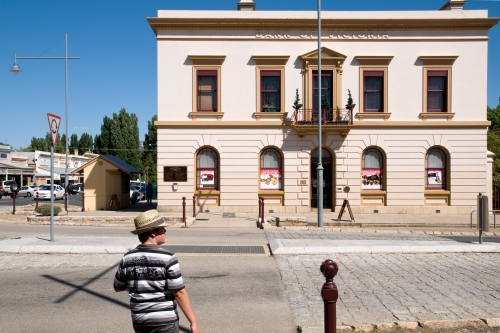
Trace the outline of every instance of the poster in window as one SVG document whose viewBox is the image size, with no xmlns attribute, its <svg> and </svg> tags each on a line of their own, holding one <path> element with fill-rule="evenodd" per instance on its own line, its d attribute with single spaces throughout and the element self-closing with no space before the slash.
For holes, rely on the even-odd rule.
<svg viewBox="0 0 500 333">
<path fill-rule="evenodd" d="M 313 188 L 318 188 L 318 181 L 317 179 L 313 179 L 312 184 Z M 325 179 L 323 179 L 323 188 L 325 187 L 326 183 Z"/>
<path fill-rule="evenodd" d="M 277 169 L 261 169 L 260 172 L 260 189 L 267 190 L 265 189 L 281 190 L 281 170 Z"/>
<path fill-rule="evenodd" d="M 362 172 L 362 189 L 368 189 L 381 190 L 382 188 L 382 170 L 380 169 L 363 169 Z"/>
<path fill-rule="evenodd" d="M 200 187 L 214 187 L 215 185 L 215 169 L 213 168 L 201 168 L 199 169 L 200 181 Z"/>
<path fill-rule="evenodd" d="M 428 185 L 441 185 L 443 180 L 442 179 L 442 170 L 440 169 L 428 169 L 427 171 L 427 175 Z"/>
</svg>

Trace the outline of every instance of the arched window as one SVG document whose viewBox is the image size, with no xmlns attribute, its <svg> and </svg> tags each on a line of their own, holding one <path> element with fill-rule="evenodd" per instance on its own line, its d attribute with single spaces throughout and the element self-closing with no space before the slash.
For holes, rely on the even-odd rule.
<svg viewBox="0 0 500 333">
<path fill-rule="evenodd" d="M 204 148 L 198 152 L 197 157 L 197 189 L 218 189 L 218 155 L 213 149 L 209 148 Z"/>
<path fill-rule="evenodd" d="M 260 157 L 260 189 L 265 190 L 282 190 L 282 158 L 280 152 L 276 149 L 272 148 L 268 148 L 263 150 Z"/>
<path fill-rule="evenodd" d="M 383 156 L 380 151 L 374 148 L 370 148 L 365 150 L 362 157 L 362 161 L 361 188 L 364 190 L 383 190 L 383 171 L 384 165 Z"/>
<path fill-rule="evenodd" d="M 430 189 L 446 189 L 445 179 L 446 181 L 446 167 L 447 163 L 446 159 L 446 155 L 441 149 L 437 148 L 432 148 L 428 150 L 426 157 L 426 187 Z"/>
</svg>

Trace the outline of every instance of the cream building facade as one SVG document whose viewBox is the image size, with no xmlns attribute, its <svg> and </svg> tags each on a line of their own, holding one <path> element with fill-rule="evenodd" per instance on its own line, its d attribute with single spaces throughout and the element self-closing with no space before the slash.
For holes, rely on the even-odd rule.
<svg viewBox="0 0 500 333">
<path fill-rule="evenodd" d="M 257 212 L 259 195 L 265 197 L 266 209 L 289 213 L 308 212 L 316 208 L 316 173 L 318 146 L 323 148 L 324 183 L 323 188 L 325 210 L 338 211 L 344 199 L 348 199 L 354 213 L 450 213 L 467 214 L 475 208 L 478 192 L 491 195 L 492 155 L 486 149 L 487 128 L 486 111 L 488 30 L 498 24 L 499 18 L 489 18 L 486 10 L 463 10 L 464 1 L 451 0 L 440 9 L 432 11 L 348 12 L 322 12 L 322 72 L 318 74 L 317 31 L 316 12 L 257 11 L 252 1 L 242 1 L 235 11 L 179 11 L 159 10 L 157 17 L 147 18 L 157 38 L 158 68 L 158 193 L 158 209 L 164 211 L 180 211 L 182 197 L 195 198 L 201 209 L 213 212 Z M 322 106 L 317 103 L 319 76 L 322 84 Z M 318 143 L 318 120 L 322 123 L 323 143 Z M 349 105 L 349 92 L 355 106 Z"/>
</svg>

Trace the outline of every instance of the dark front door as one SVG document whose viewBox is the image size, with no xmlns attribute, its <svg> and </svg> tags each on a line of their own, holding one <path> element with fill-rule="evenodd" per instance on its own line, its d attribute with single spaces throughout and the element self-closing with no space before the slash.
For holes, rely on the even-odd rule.
<svg viewBox="0 0 500 333">
<path fill-rule="evenodd" d="M 325 148 L 322 151 L 323 179 L 323 208 L 332 208 L 333 196 L 333 181 L 332 177 L 333 171 L 333 160 L 331 155 Z M 313 152 L 311 160 L 311 208 L 317 208 L 318 206 L 317 196 L 318 192 L 317 170 L 318 162 L 318 152 L 317 150 Z"/>
</svg>

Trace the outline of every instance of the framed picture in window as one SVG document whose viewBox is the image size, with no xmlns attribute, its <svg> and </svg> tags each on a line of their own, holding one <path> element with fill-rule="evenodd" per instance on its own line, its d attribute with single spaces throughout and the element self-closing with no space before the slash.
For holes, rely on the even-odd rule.
<svg viewBox="0 0 500 333">
<path fill-rule="evenodd" d="M 369 189 L 381 190 L 382 188 L 382 170 L 380 169 L 363 169 L 362 172 L 362 183 L 361 188 L 371 190 Z"/>
<path fill-rule="evenodd" d="M 428 169 L 427 172 L 427 184 L 430 185 L 437 185 L 441 186 L 443 182 L 442 173 L 442 169 Z"/>
<path fill-rule="evenodd" d="M 200 187 L 214 187 L 215 185 L 215 169 L 213 168 L 201 168 L 199 169 L 200 173 Z"/>
<path fill-rule="evenodd" d="M 282 180 L 281 177 L 282 177 L 280 169 L 261 169 L 260 172 L 260 189 L 266 190 L 267 189 L 277 190 L 281 190 L 281 184 Z"/>
</svg>

